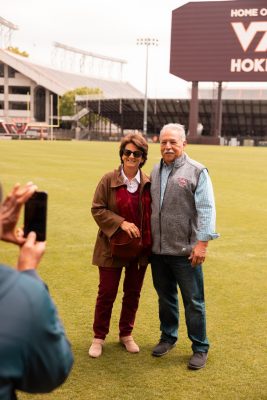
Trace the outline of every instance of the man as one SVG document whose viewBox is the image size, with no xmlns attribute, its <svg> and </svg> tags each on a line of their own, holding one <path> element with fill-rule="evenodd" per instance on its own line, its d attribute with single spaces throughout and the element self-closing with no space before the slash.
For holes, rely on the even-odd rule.
<svg viewBox="0 0 267 400">
<path fill-rule="evenodd" d="M 0 264 L 0 395 L 0 400 L 16 400 L 16 390 L 32 393 L 43 393 L 51 391 L 64 382 L 70 372 L 73 362 L 73 358 L 70 346 L 58 317 L 56 309 L 50 297 L 46 287 L 36 273 L 36 269 L 43 255 L 45 248 L 45 242 L 36 242 L 36 234 L 32 231 L 26 239 L 15 230 L 22 205 L 30 198 L 37 188 L 31 182 L 23 187 L 16 185 L 10 194 L 0 206 L 0 239 L 12 243 L 19 245 L 19 255 L 16 270 Z"/>
<path fill-rule="evenodd" d="M 162 158 L 161 162 L 153 168 L 151 177 L 152 213 L 151 221 L 153 242 L 151 262 L 153 282 L 159 298 L 159 313 L 161 334 L 160 341 L 153 350 L 152 355 L 158 357 L 164 355 L 175 346 L 178 336 L 179 315 L 177 285 L 180 289 L 184 305 L 188 336 L 192 343 L 193 354 L 189 361 L 188 368 L 193 369 L 199 369 L 205 367 L 209 348 L 209 344 L 206 332 L 206 323 L 202 266 L 206 256 L 208 241 L 216 238 L 220 235 L 215 233 L 215 206 L 212 185 L 207 170 L 204 166 L 188 157 L 184 150 L 186 143 L 185 131 L 182 125 L 176 124 L 166 124 L 160 132 L 160 142 Z"/>
</svg>

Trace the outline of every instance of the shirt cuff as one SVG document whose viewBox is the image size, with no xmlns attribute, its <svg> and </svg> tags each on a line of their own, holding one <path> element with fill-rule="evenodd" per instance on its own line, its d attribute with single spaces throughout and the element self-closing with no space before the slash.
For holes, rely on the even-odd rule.
<svg viewBox="0 0 267 400">
<path fill-rule="evenodd" d="M 205 233 L 198 233 L 197 236 L 197 240 L 202 241 L 208 241 L 213 240 L 220 237 L 220 234 L 218 233 L 207 234 Z"/>
</svg>

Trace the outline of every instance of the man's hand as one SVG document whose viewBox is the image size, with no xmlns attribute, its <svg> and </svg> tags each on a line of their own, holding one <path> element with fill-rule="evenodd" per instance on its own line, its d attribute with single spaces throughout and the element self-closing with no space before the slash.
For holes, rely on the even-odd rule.
<svg viewBox="0 0 267 400">
<path fill-rule="evenodd" d="M 205 259 L 207 252 L 208 242 L 198 241 L 196 245 L 193 249 L 191 255 L 189 256 L 189 260 L 191 260 L 191 263 L 193 267 L 198 266 L 196 265 L 202 264 L 205 260 Z"/>
<path fill-rule="evenodd" d="M 20 211 L 22 206 L 33 194 L 37 190 L 37 186 L 30 182 L 25 185 L 22 188 L 20 184 L 16 184 L 10 194 L 6 198 L 0 207 L 0 225 L 2 225 L 2 234 L 0 238 L 2 240 L 16 244 L 21 245 L 26 242 L 24 237 L 23 239 L 23 234 L 18 234 L 16 231 L 16 227 L 19 217 Z"/>
<path fill-rule="evenodd" d="M 36 242 L 36 233 L 34 232 L 30 232 L 24 244 L 21 246 L 17 265 L 17 270 L 22 271 L 30 270 L 32 269 L 36 269 L 41 260 L 42 257 L 45 251 L 46 243 L 47 242 Z"/>
</svg>

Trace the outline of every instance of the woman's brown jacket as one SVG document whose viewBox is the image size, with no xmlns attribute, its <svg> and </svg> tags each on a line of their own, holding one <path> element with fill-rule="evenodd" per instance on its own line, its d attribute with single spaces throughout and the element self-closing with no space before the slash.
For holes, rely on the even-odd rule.
<svg viewBox="0 0 267 400">
<path fill-rule="evenodd" d="M 110 249 L 109 238 L 116 232 L 120 225 L 125 219 L 118 214 L 118 209 L 116 203 L 116 189 L 120 186 L 124 185 L 120 167 L 119 169 L 115 170 L 104 175 L 97 186 L 94 196 L 91 211 L 93 216 L 99 228 L 94 249 L 92 263 L 94 265 L 105 267 L 118 267 L 127 266 L 127 262 L 124 260 L 112 257 Z M 145 185 L 150 185 L 150 180 L 141 170 L 140 181 L 140 199 Z M 139 265 L 148 265 L 148 260 L 147 256 L 141 256 L 139 258 Z M 140 210 L 141 208 L 141 201 L 140 203 Z"/>
</svg>

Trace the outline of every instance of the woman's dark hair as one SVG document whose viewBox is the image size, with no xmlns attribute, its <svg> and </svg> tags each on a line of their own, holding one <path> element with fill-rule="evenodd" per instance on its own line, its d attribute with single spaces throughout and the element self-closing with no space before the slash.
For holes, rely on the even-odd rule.
<svg viewBox="0 0 267 400">
<path fill-rule="evenodd" d="M 131 143 L 135 145 L 143 154 L 142 153 L 143 160 L 140 164 L 140 169 L 144 165 L 147 159 L 148 148 L 148 144 L 146 140 L 141 134 L 137 133 L 131 133 L 121 139 L 121 142 L 119 152 L 121 162 L 123 162 L 122 158 L 123 154 L 123 152 L 127 144 Z"/>
</svg>

